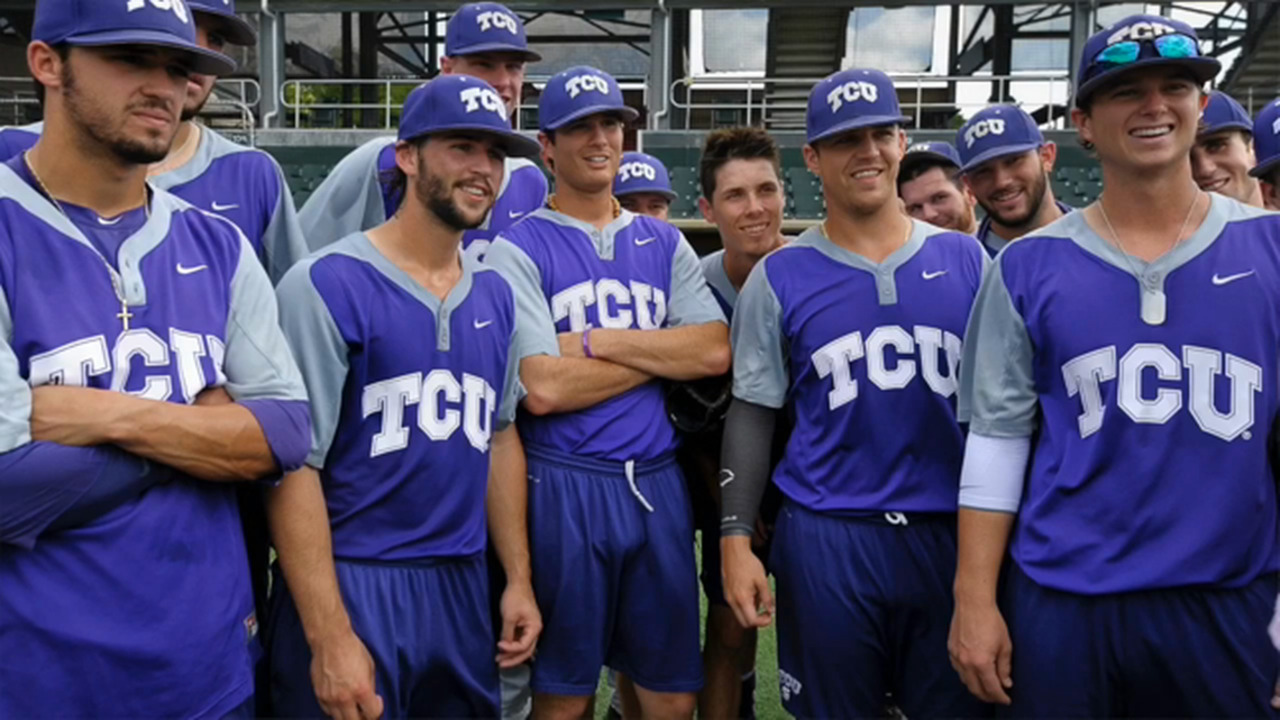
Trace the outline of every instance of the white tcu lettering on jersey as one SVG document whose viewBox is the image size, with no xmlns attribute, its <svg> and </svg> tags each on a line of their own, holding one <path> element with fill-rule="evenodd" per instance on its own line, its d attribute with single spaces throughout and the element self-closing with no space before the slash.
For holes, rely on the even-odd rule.
<svg viewBox="0 0 1280 720">
<path fill-rule="evenodd" d="M 920 373 L 930 389 L 944 397 L 950 397 L 957 389 L 957 370 L 962 348 L 962 340 L 953 333 L 927 326 L 914 326 L 912 335 L 898 325 L 877 327 L 864 340 L 861 331 L 846 334 L 824 345 L 813 354 L 811 361 L 819 377 L 832 379 L 832 388 L 828 394 L 829 409 L 834 410 L 853 401 L 859 394 L 858 382 L 853 376 L 853 363 L 865 357 L 867 378 L 878 388 L 885 391 L 904 389 Z M 887 351 L 891 347 L 898 360 L 890 367 Z M 940 371 L 940 359 L 945 353 L 946 375 Z"/>
<path fill-rule="evenodd" d="M 448 369 L 438 368 L 425 374 L 417 372 L 366 385 L 362 395 L 362 416 L 366 419 L 375 414 L 381 414 L 380 430 L 371 439 L 370 457 L 406 449 L 411 432 L 404 424 L 405 406 L 418 405 L 418 427 L 432 442 L 448 441 L 461 426 L 470 445 L 480 452 L 489 450 L 493 416 L 496 411 L 496 391 L 484 378 L 463 372 L 461 382 Z"/>
<path fill-rule="evenodd" d="M 605 278 L 594 282 L 584 281 L 569 287 L 553 295 L 551 299 L 551 311 L 555 322 L 568 318 L 571 331 L 582 332 L 588 328 L 587 307 L 595 304 L 597 311 L 598 327 L 620 329 L 657 329 L 662 327 L 666 317 L 667 309 L 666 298 L 664 290 L 633 280 L 627 286 L 617 279 Z"/>
<path fill-rule="evenodd" d="M 135 358 L 140 359 L 145 375 L 142 389 L 131 394 L 159 401 L 168 400 L 172 394 L 171 367 L 176 367 L 183 398 L 189 404 L 207 386 L 207 378 L 200 359 L 208 354 L 214 364 L 216 385 L 226 382 L 221 368 L 226 348 L 221 339 L 171 328 L 167 343 L 150 329 L 134 328 L 120 334 L 113 349 L 109 349 L 106 338 L 101 335 L 76 341 L 32 357 L 30 361 L 29 384 L 33 387 L 50 384 L 84 387 L 89 385 L 90 378 L 110 373 L 110 389 L 125 393 L 130 380 Z"/>
<path fill-rule="evenodd" d="M 1079 397 L 1082 411 L 1078 418 L 1079 435 L 1084 439 L 1101 429 L 1107 408 L 1103 402 L 1101 387 L 1102 382 L 1117 381 L 1116 404 L 1134 423 L 1164 424 L 1170 421 L 1184 406 L 1184 393 L 1180 388 L 1161 386 L 1156 383 L 1181 383 L 1185 369 L 1188 375 L 1186 404 L 1198 427 L 1204 432 L 1227 441 L 1243 436 L 1246 440 L 1255 421 L 1255 397 L 1263 388 L 1262 367 L 1240 357 L 1213 349 L 1188 345 L 1183 347 L 1181 359 L 1163 344 L 1139 343 L 1130 348 L 1118 362 L 1116 346 L 1100 348 L 1072 359 L 1063 365 L 1062 372 L 1068 396 Z M 1214 383 L 1224 370 L 1231 383 L 1229 411 L 1220 412 L 1215 401 Z M 1149 369 L 1156 382 L 1144 387 L 1143 374 Z"/>
</svg>

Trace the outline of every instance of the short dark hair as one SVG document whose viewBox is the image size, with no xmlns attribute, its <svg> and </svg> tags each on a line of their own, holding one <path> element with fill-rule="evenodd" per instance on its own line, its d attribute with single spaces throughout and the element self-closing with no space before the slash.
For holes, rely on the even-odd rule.
<svg viewBox="0 0 1280 720">
<path fill-rule="evenodd" d="M 36 97 L 42 109 L 44 105 L 46 97 L 46 87 L 38 80 L 32 77 L 33 89 Z M 66 62 L 70 53 L 70 45 L 66 43 L 59 43 L 51 46 L 59 57 L 61 61 Z"/>
<path fill-rule="evenodd" d="M 779 149 L 774 139 L 762 128 L 754 127 L 737 127 L 717 130 L 710 132 L 705 139 L 699 163 L 699 176 L 701 193 L 710 202 L 716 189 L 716 176 L 720 168 L 732 160 L 756 160 L 760 159 L 769 161 L 777 172 L 781 175 L 781 159 Z"/>
<path fill-rule="evenodd" d="M 407 195 L 408 183 L 408 177 L 397 164 L 387 170 L 382 171 L 379 175 L 379 181 L 384 187 L 384 196 L 396 198 L 395 204 L 397 208 L 403 203 Z M 429 139 L 430 135 L 425 135 L 405 141 L 419 153 Z"/>
<path fill-rule="evenodd" d="M 959 169 L 953 164 L 944 160 L 922 159 L 911 164 L 906 172 L 900 172 L 897 181 L 898 190 L 900 195 L 902 185 L 918 178 L 935 168 L 941 169 L 945 177 L 959 189 L 963 191 L 964 188 Z"/>
</svg>

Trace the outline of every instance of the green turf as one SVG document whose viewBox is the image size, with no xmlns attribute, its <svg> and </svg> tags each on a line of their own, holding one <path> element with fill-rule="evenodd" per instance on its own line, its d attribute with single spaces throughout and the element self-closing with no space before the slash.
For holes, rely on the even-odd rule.
<svg viewBox="0 0 1280 720">
<path fill-rule="evenodd" d="M 777 675 L 777 652 L 775 627 L 772 625 L 760 632 L 757 655 L 756 716 L 759 720 L 779 720 L 790 717 L 783 709 L 779 697 Z M 599 720 L 605 718 L 609 701 L 609 690 L 604 673 L 602 673 L 596 696 L 595 717 Z M 700 614 L 704 629 L 707 606 L 705 595 L 700 592 Z M 700 549 L 701 533 L 698 533 L 697 542 L 699 546 L 696 555 L 700 572 L 701 554 Z"/>
</svg>

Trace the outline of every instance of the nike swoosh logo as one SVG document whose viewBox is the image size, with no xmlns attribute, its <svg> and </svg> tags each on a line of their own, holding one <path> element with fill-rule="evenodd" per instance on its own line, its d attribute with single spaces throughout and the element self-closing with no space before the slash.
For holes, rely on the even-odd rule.
<svg viewBox="0 0 1280 720">
<path fill-rule="evenodd" d="M 656 237 L 652 236 L 644 239 L 635 239 L 635 246 L 643 246 L 648 244 L 656 240 Z"/>
<path fill-rule="evenodd" d="M 523 211 L 508 211 L 509 218 L 514 219 L 522 216 L 527 213 Z"/>
<path fill-rule="evenodd" d="M 493 320 L 481 321 L 473 321 L 474 328 L 478 330 L 487 327 L 493 323 Z"/>
<path fill-rule="evenodd" d="M 97 221 L 104 226 L 113 226 L 117 224 L 123 219 L 123 215 L 111 220 L 105 219 L 101 217 L 97 217 Z"/>
<path fill-rule="evenodd" d="M 932 272 L 924 271 L 922 273 L 922 278 L 925 280 L 931 280 L 941 276 L 947 274 L 948 270 L 943 270 L 939 271 Z"/>
<path fill-rule="evenodd" d="M 1254 275 L 1255 271 L 1251 270 L 1250 271 L 1229 275 L 1224 277 L 1220 276 L 1215 273 L 1212 279 L 1213 285 L 1218 286 L 1224 285 L 1243 278 Z"/>
<path fill-rule="evenodd" d="M 180 275 L 190 275 L 207 269 L 207 265 L 203 264 L 191 267 L 186 267 L 180 263 L 175 268 Z"/>
<path fill-rule="evenodd" d="M 219 212 L 238 208 L 241 206 L 238 204 L 229 204 L 223 205 L 215 201 L 212 204 L 212 211 Z"/>
</svg>

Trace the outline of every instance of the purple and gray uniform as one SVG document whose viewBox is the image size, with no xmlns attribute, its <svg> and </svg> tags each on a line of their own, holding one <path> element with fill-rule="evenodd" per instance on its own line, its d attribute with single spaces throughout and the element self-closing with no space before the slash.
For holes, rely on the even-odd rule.
<svg viewBox="0 0 1280 720">
<path fill-rule="evenodd" d="M 299 213 L 303 233 L 311 250 L 322 248 L 349 234 L 374 228 L 393 216 L 403 198 L 389 187 L 389 176 L 395 169 L 395 137 L 387 137 L 369 141 L 343 158 L 310 196 Z M 527 159 L 511 157 L 505 161 L 503 179 L 493 208 L 481 227 L 464 233 L 463 246 L 472 257 L 482 258 L 487 247 L 497 234 L 545 204 L 548 188 L 546 177 L 536 165 Z"/>
<path fill-rule="evenodd" d="M 20 486 L 39 477 L 49 493 L 82 485 L 85 473 L 120 452 L 108 447 L 74 448 L 30 440 L 31 388 L 49 384 L 92 387 L 177 403 L 190 404 L 202 390 L 220 386 L 256 416 L 281 471 L 297 469 L 305 456 L 309 426 L 304 386 L 276 320 L 275 295 L 248 241 L 235 225 L 158 189 L 148 205 L 110 220 L 64 202 L 65 215 L 42 195 L 19 156 L 0 167 L 0 397 L 6 398 L 0 417 L 0 484 Z M 33 533 L 0 551 L 0 716 L 221 716 L 241 706 L 253 693 L 252 661 L 257 649 L 255 617 L 233 484 L 202 482 L 177 473 L 174 482 L 155 486 L 81 526 L 48 534 Z M 117 282 L 128 305 L 126 316 L 112 287 Z"/>
</svg>

